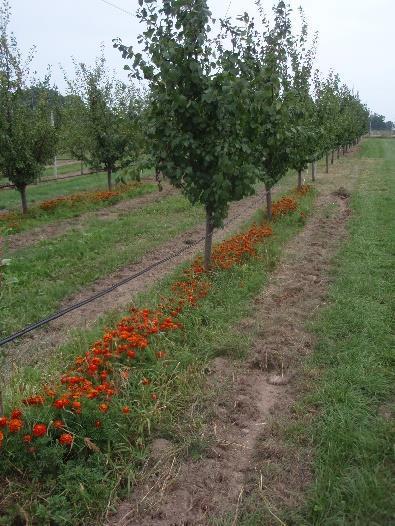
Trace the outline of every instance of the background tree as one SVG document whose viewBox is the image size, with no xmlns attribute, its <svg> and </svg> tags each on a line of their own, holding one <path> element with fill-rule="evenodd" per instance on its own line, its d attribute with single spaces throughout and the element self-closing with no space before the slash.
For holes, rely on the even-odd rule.
<svg viewBox="0 0 395 526">
<path fill-rule="evenodd" d="M 139 0 L 140 7 L 137 16 L 147 28 L 138 39 L 143 48 L 141 53 L 137 53 L 131 48 L 116 40 L 115 46 L 121 50 L 124 58 L 133 59 L 133 75 L 138 78 L 144 77 L 148 81 L 152 98 L 148 117 L 150 139 L 155 166 L 193 203 L 201 203 L 206 209 L 205 268 L 209 267 L 213 232 L 214 228 L 220 226 L 227 213 L 229 203 L 254 192 L 255 177 L 248 164 L 249 147 L 242 132 L 244 115 L 241 101 L 246 97 L 247 83 L 238 73 L 238 54 L 234 48 L 224 55 L 222 47 L 225 40 L 209 38 L 212 20 L 206 0 L 179 1 L 169 0 L 161 2 L 154 0 Z"/>
<path fill-rule="evenodd" d="M 385 121 L 385 117 L 382 115 L 376 113 L 372 113 L 370 116 L 370 121 L 371 129 L 374 130 L 381 131 L 388 130 L 392 130 L 394 127 L 394 123 L 391 121 Z"/>
<path fill-rule="evenodd" d="M 116 170 L 125 154 L 129 139 L 128 132 L 128 114 L 127 110 L 129 102 L 133 95 L 133 88 L 119 81 L 107 72 L 103 50 L 94 66 L 90 67 L 83 63 L 75 64 L 75 78 L 71 81 L 67 79 L 69 91 L 69 95 L 73 97 L 75 124 L 84 141 L 80 148 L 87 148 L 86 159 L 89 164 L 96 169 L 102 167 L 107 171 L 108 189 L 112 190 L 112 174 Z M 72 140 L 76 139 L 75 132 Z M 84 119 L 84 125 L 80 120 Z"/>
<path fill-rule="evenodd" d="M 272 202 L 271 189 L 287 172 L 290 160 L 289 151 L 290 133 L 289 129 L 287 108 L 284 102 L 284 94 L 287 76 L 287 45 L 290 35 L 289 9 L 282 0 L 274 8 L 274 22 L 272 28 L 264 15 L 260 0 L 257 4 L 262 18 L 262 32 L 257 31 L 254 22 L 245 14 L 244 21 L 246 25 L 245 33 L 245 43 L 241 46 L 240 54 L 244 63 L 243 72 L 248 82 L 248 98 L 246 102 L 248 109 L 248 118 L 246 122 L 246 132 L 250 146 L 250 159 L 256 170 L 258 179 L 264 182 L 266 191 L 267 217 L 272 219 Z"/>
<path fill-rule="evenodd" d="M 79 95 L 68 95 L 65 100 L 62 110 L 60 141 L 60 146 L 63 152 L 69 154 L 72 159 L 80 160 L 81 166 L 81 175 L 83 175 L 84 167 L 84 163 L 87 162 L 90 142 L 87 110 L 85 104 Z"/>
<path fill-rule="evenodd" d="M 292 75 L 285 92 L 285 98 L 289 119 L 289 123 L 292 133 L 290 163 L 290 167 L 296 170 L 298 175 L 298 189 L 302 184 L 302 173 L 307 167 L 310 162 L 314 161 L 317 145 L 315 107 L 314 101 L 311 94 L 311 82 L 313 62 L 315 54 L 315 39 L 310 48 L 308 41 L 308 28 L 301 9 L 300 8 L 301 20 L 301 31 L 298 37 L 293 36 L 289 48 Z"/>
<path fill-rule="evenodd" d="M 31 83 L 28 67 L 32 57 L 31 53 L 24 64 L 15 38 L 8 30 L 10 19 L 10 8 L 8 2 L 4 0 L 0 9 L 0 152 L 0 170 L 15 186 L 20 193 L 23 214 L 27 212 L 26 186 L 36 181 L 55 154 L 57 141 L 57 130 L 51 123 L 51 109 L 49 97 L 50 90 L 48 77 L 42 82 Z M 36 95 L 31 99 L 28 95 L 29 88 Z"/>
</svg>

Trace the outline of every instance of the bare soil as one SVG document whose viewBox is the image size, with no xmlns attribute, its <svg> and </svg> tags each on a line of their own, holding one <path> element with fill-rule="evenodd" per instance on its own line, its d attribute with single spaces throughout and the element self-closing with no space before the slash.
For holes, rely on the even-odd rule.
<svg viewBox="0 0 395 526">
<path fill-rule="evenodd" d="M 308 443 L 294 449 L 284 442 L 282 427 L 291 423 L 295 412 L 295 402 L 309 379 L 303 378 L 302 360 L 312 349 L 315 340 L 306 325 L 326 302 L 333 257 L 346 237 L 346 225 L 349 214 L 348 203 L 342 185 L 350 192 L 358 176 L 358 168 L 339 162 L 327 177 L 317 182 L 320 193 L 312 213 L 303 230 L 287 244 L 282 260 L 272 275 L 268 286 L 256 297 L 252 316 L 240 323 L 236 330 L 253 336 L 253 342 L 248 358 L 240 363 L 227 358 L 217 358 L 210 367 L 213 373 L 207 383 L 207 388 L 217 394 L 213 399 L 213 418 L 208 421 L 204 434 L 212 445 L 201 460 L 184 459 L 177 455 L 173 443 L 159 439 L 153 442 L 151 459 L 141 474 L 130 499 L 120 505 L 118 512 L 108 520 L 108 526 L 200 526 L 213 524 L 236 525 L 242 510 L 254 509 L 255 501 L 259 501 L 262 524 L 285 524 L 277 517 L 277 509 L 298 507 L 303 501 L 305 489 L 311 481 L 310 467 L 312 454 Z"/>
</svg>

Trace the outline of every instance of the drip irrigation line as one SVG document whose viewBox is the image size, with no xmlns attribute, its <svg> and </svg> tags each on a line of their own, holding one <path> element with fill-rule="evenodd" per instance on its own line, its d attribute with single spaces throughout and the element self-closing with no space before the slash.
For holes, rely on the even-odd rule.
<svg viewBox="0 0 395 526">
<path fill-rule="evenodd" d="M 112 292 L 118 288 L 128 283 L 171 260 L 177 257 L 193 247 L 204 241 L 205 236 L 203 236 L 179 250 L 139 271 L 107 288 L 81 301 L 63 309 L 59 310 L 53 314 L 43 319 L 29 325 L 5 338 L 0 340 L 0 347 L 12 342 L 21 337 L 51 322 L 100 298 Z M 236 216 L 224 223 L 224 227 L 227 226 L 236 220 L 240 216 Z M 247 207 L 247 211 L 256 206 L 255 204 Z M 264 192 L 261 198 L 265 196 L 268 192 Z"/>
</svg>

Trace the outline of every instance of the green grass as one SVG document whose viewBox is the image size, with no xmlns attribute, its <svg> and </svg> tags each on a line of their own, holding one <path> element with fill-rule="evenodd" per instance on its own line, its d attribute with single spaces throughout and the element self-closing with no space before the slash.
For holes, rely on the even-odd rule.
<svg viewBox="0 0 395 526">
<path fill-rule="evenodd" d="M 66 175 L 72 173 L 78 172 L 79 173 L 81 169 L 81 163 L 79 162 L 74 162 L 76 163 L 64 164 L 66 165 L 57 166 L 57 172 L 58 176 L 62 175 Z M 43 178 L 50 178 L 55 177 L 55 173 L 54 168 L 53 166 L 46 168 L 43 174 Z M 84 170 L 86 171 L 88 169 L 86 165 L 84 165 Z"/>
<path fill-rule="evenodd" d="M 281 252 L 285 242 L 302 227 L 303 221 L 299 214 L 293 214 L 277 221 L 274 226 L 274 236 L 263 243 L 260 249 L 260 259 L 252 259 L 230 271 L 215 273 L 212 278 L 212 287 L 208 296 L 194 309 L 185 310 L 182 316 L 183 330 L 168 334 L 153 343 L 153 350 L 164 349 L 169 353 L 165 365 L 160 361 L 143 361 L 137 365 L 132 375 L 145 375 L 156 379 L 155 388 L 164 409 L 160 411 L 151 411 L 144 419 L 142 443 L 123 444 L 117 449 L 111 449 L 64 464 L 57 476 L 40 477 L 40 483 L 32 484 L 17 476 L 8 478 L 0 489 L 1 524 L 10 524 L 17 517 L 34 517 L 33 524 L 47 525 L 51 524 L 85 526 L 104 523 L 103 514 L 108 506 L 116 504 L 115 496 L 125 497 L 133 485 L 136 475 L 141 469 L 146 454 L 145 445 L 154 437 L 169 438 L 182 455 L 194 458 L 204 455 L 206 440 L 196 440 L 201 423 L 201 417 L 207 409 L 207 393 L 202 389 L 208 361 L 216 355 L 230 352 L 242 355 L 248 347 L 248 339 L 237 337 L 230 331 L 238 320 L 246 316 L 253 307 L 251 300 L 265 284 Z M 112 325 L 122 314 L 113 312 L 100 320 L 92 331 L 78 331 L 72 342 L 62 348 L 42 365 L 42 369 L 25 369 L 7 388 L 7 392 L 17 392 L 19 386 L 32 390 L 34 385 L 40 385 L 41 377 L 55 376 L 66 368 L 71 361 L 101 335 L 104 328 Z M 170 284 L 182 274 L 183 266 L 154 288 L 138 298 L 136 306 L 156 306 L 162 295 L 170 295 Z M 301 200 L 301 210 L 308 214 L 312 204 L 313 195 L 308 195 Z"/>
<path fill-rule="evenodd" d="M 102 172 L 97 174 L 91 174 L 68 179 L 39 183 L 36 185 L 28 185 L 27 192 L 28 203 L 31 207 L 42 201 L 51 199 L 60 196 L 65 196 L 84 191 L 107 190 L 107 174 Z M 5 210 L 20 209 L 20 193 L 16 190 L 0 190 L 0 211 Z M 115 172 L 113 178 L 114 182 L 117 176 Z"/>
<path fill-rule="evenodd" d="M 315 448 L 315 483 L 301 519 L 302 523 L 324 526 L 337 526 L 349 524 L 374 526 L 393 523 L 395 508 L 393 478 L 393 452 L 394 434 L 390 419 L 386 413 L 394 399 L 394 377 L 392 368 L 394 363 L 393 313 L 395 285 L 393 260 L 394 242 L 393 214 L 395 209 L 395 143 L 390 140 L 371 140 L 364 141 L 361 158 L 381 158 L 372 166 L 368 166 L 360 180 L 359 186 L 352 198 L 351 206 L 353 213 L 349 226 L 349 239 L 337 257 L 336 281 L 330 292 L 330 307 L 324 311 L 315 327 L 319 340 L 311 366 L 324 372 L 309 400 L 319 410 L 319 416 L 308 433 L 313 433 Z"/>
<path fill-rule="evenodd" d="M 11 254 L 11 264 L 5 267 L 0 292 L 0 314 L 1 318 L 0 335 L 5 335 L 52 312 L 64 298 L 111 272 L 125 265 L 139 260 L 144 254 L 180 233 L 200 223 L 203 219 L 203 210 L 199 207 L 192 207 L 182 196 L 174 196 L 157 203 L 121 216 L 115 221 L 90 220 L 82 232 L 73 230 L 58 238 L 42 242 L 35 246 L 17 251 Z"/>
<path fill-rule="evenodd" d="M 58 176 L 62 176 L 73 173 L 80 172 L 81 166 L 81 162 L 75 162 L 63 165 L 57 167 L 57 172 Z M 54 167 L 50 166 L 44 170 L 43 175 L 42 173 L 41 181 L 45 181 L 45 179 L 50 178 L 54 178 L 55 174 Z M 10 181 L 6 178 L 0 177 L 0 185 L 10 184 Z M 84 170 L 86 171 L 88 167 L 84 166 Z"/>
<path fill-rule="evenodd" d="M 83 200 L 72 204 L 68 203 L 62 203 L 54 209 L 46 211 L 39 208 L 30 209 L 27 215 L 23 216 L 18 213 L 5 222 L 0 223 L 0 234 L 3 232 L 5 239 L 6 236 L 40 227 L 60 221 L 80 216 L 85 213 L 91 212 L 105 208 L 115 204 L 121 201 L 156 192 L 158 187 L 151 183 L 141 183 L 118 195 L 105 200 L 93 201 L 91 202 Z"/>
<path fill-rule="evenodd" d="M 269 497 L 258 491 L 246 496 L 235 524 L 234 513 L 213 522 L 218 525 L 257 526 L 276 524 L 306 526 L 386 526 L 395 522 L 394 475 L 394 376 L 393 372 L 395 341 L 393 335 L 393 318 L 395 290 L 394 270 L 395 240 L 393 221 L 395 206 L 395 140 L 364 140 L 359 156 L 361 173 L 358 187 L 351 199 L 352 217 L 349 224 L 349 238 L 334 260 L 333 279 L 328 304 L 311 326 L 317 337 L 315 352 L 305 365 L 306 375 L 301 374 L 302 390 L 306 394 L 292 406 L 292 423 L 286 415 L 283 420 L 273 422 L 276 437 L 289 448 L 296 459 L 313 458 L 313 482 L 302 509 L 286 508 L 283 500 L 268 489 Z M 264 465 L 281 480 L 281 470 L 292 469 L 273 459 Z"/>
</svg>

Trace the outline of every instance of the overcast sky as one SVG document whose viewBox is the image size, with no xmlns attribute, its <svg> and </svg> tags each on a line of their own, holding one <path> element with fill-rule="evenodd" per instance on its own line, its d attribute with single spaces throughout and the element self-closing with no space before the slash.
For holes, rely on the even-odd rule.
<svg viewBox="0 0 395 526">
<path fill-rule="evenodd" d="M 317 59 L 317 65 L 324 74 L 332 67 L 350 87 L 358 90 L 362 99 L 372 111 L 385 115 L 387 119 L 395 121 L 395 48 L 394 44 L 395 0 L 291 0 L 291 5 L 296 8 L 301 5 L 305 11 L 311 30 L 319 32 L 319 43 Z M 124 76 L 122 60 L 118 51 L 111 47 L 113 38 L 121 37 L 125 43 L 134 44 L 140 30 L 138 21 L 132 16 L 110 5 L 114 4 L 127 12 L 134 13 L 138 4 L 136 0 L 106 0 L 10 0 L 12 11 L 11 28 L 14 32 L 21 48 L 25 53 L 33 44 L 38 47 L 34 67 L 40 75 L 44 73 L 48 64 L 52 65 L 53 77 L 60 89 L 64 88 L 59 63 L 72 73 L 70 56 L 74 56 L 77 60 L 92 63 L 99 52 L 101 41 L 106 45 L 106 55 L 110 65 L 118 71 L 120 76 Z M 208 0 L 214 16 L 235 15 L 247 11 L 252 15 L 256 15 L 255 0 Z M 265 10 L 271 10 L 272 0 L 262 0 Z"/>
</svg>

